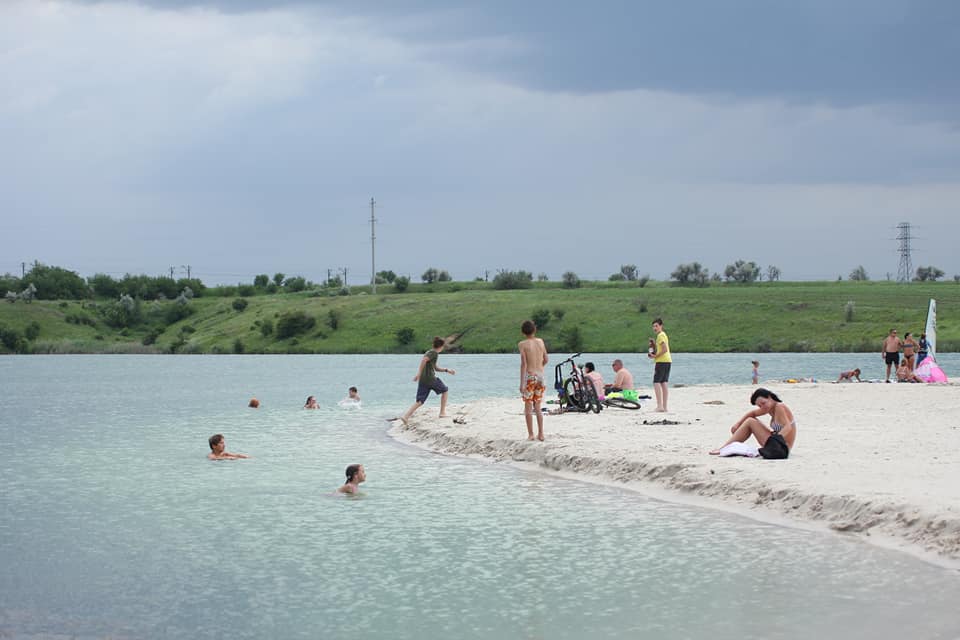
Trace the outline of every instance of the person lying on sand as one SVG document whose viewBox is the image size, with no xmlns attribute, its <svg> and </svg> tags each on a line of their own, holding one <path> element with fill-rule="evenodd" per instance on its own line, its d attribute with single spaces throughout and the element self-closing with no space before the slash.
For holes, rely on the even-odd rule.
<svg viewBox="0 0 960 640">
<path fill-rule="evenodd" d="M 841 372 L 840 376 L 838 377 L 837 382 L 846 381 L 851 381 L 855 377 L 857 382 L 861 382 L 860 375 L 861 371 L 858 367 L 856 369 L 848 371 Z"/>
<path fill-rule="evenodd" d="M 359 490 L 359 484 L 365 481 L 365 471 L 362 464 L 351 464 L 345 469 L 346 480 L 345 484 L 336 490 L 337 493 L 352 494 L 356 494 Z"/>
<path fill-rule="evenodd" d="M 709 452 L 712 455 L 717 455 L 724 446 L 734 442 L 745 442 L 752 434 L 762 448 L 768 439 L 773 433 L 779 433 L 785 440 L 790 450 L 793 449 L 796 433 L 796 421 L 791 411 L 780 399 L 776 394 L 764 388 L 758 388 L 751 395 L 750 402 L 758 408 L 747 413 L 730 428 L 732 435 L 722 446 Z M 770 426 L 763 424 L 758 418 L 765 414 L 770 416 Z"/>
<path fill-rule="evenodd" d="M 214 460 L 235 459 L 248 459 L 250 456 L 244 454 L 225 452 L 225 437 L 221 434 L 215 434 L 208 439 L 208 443 L 212 453 L 208 454 L 208 459 Z"/>
</svg>

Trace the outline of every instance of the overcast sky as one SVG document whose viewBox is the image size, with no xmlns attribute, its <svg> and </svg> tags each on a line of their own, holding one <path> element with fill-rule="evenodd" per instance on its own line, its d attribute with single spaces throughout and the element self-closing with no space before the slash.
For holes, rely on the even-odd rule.
<svg viewBox="0 0 960 640">
<path fill-rule="evenodd" d="M 603 280 L 625 263 L 662 280 L 680 263 L 698 261 L 713 272 L 738 259 L 779 266 L 785 280 L 834 279 L 863 264 L 872 280 L 898 274 L 897 223 L 913 224 L 913 264 L 960 274 L 960 37 L 960 3 L 949 0 L 660 0 L 529 1 L 389 0 L 323 2 L 161 0 L 136 2 L 2 0 L 0 15 L 0 272 L 20 273 L 21 262 L 59 265 L 82 274 L 164 273 L 187 266 L 208 284 L 251 281 L 255 274 L 283 272 L 322 282 L 330 270 L 346 268 L 352 284 L 370 281 L 370 197 L 377 198 L 376 265 L 417 279 L 431 265 L 466 280 L 502 268 Z"/>
</svg>

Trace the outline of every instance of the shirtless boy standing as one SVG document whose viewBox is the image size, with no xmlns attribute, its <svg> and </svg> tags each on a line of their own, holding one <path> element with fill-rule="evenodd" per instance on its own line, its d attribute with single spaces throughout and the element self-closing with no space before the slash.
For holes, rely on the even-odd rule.
<svg viewBox="0 0 960 640">
<path fill-rule="evenodd" d="M 528 440 L 534 440 L 533 427 L 533 414 L 535 411 L 538 428 L 537 440 L 544 441 L 543 418 L 541 404 L 545 388 L 543 371 L 548 359 L 547 351 L 542 339 L 536 337 L 536 324 L 531 320 L 527 320 L 522 323 L 521 330 L 526 338 L 518 343 L 518 349 L 521 357 L 520 370 L 520 390 L 524 404 L 524 414 L 528 436 Z"/>
</svg>

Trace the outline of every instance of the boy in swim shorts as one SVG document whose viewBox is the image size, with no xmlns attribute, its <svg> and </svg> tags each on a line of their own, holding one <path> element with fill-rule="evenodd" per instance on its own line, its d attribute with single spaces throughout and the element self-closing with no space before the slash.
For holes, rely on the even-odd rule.
<svg viewBox="0 0 960 640">
<path fill-rule="evenodd" d="M 437 371 L 455 375 L 455 370 L 448 368 L 441 368 L 437 366 L 438 355 L 442 352 L 446 344 L 443 338 L 435 336 L 432 343 L 433 348 L 427 351 L 420 362 L 417 373 L 413 379 L 418 385 L 415 402 L 400 419 L 406 427 L 411 416 L 425 402 L 431 391 L 441 396 L 439 418 L 447 417 L 446 408 L 448 393 L 448 387 L 436 375 Z"/>
<path fill-rule="evenodd" d="M 527 320 L 522 323 L 521 330 L 526 338 L 518 343 L 518 348 L 521 357 L 520 370 L 520 390 L 524 405 L 524 416 L 529 440 L 534 440 L 533 427 L 533 414 L 535 411 L 538 429 L 537 440 L 544 441 L 543 416 L 541 404 L 545 388 L 543 372 L 548 359 L 547 351 L 543 340 L 536 337 L 536 324 L 531 320 Z"/>
</svg>

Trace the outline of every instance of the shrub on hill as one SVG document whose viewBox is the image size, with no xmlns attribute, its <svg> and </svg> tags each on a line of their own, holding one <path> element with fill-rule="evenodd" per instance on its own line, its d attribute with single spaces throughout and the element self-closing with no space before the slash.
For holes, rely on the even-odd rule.
<svg viewBox="0 0 960 640">
<path fill-rule="evenodd" d="M 493 284 L 495 289 L 505 290 L 530 288 L 533 278 L 532 274 L 524 270 L 514 271 L 500 270 L 493 279 Z"/>
<path fill-rule="evenodd" d="M 306 332 L 313 328 L 316 324 L 316 319 L 302 311 L 293 311 L 282 314 L 279 318 L 276 325 L 276 337 L 279 339 L 284 339 L 298 335 Z"/>
</svg>

